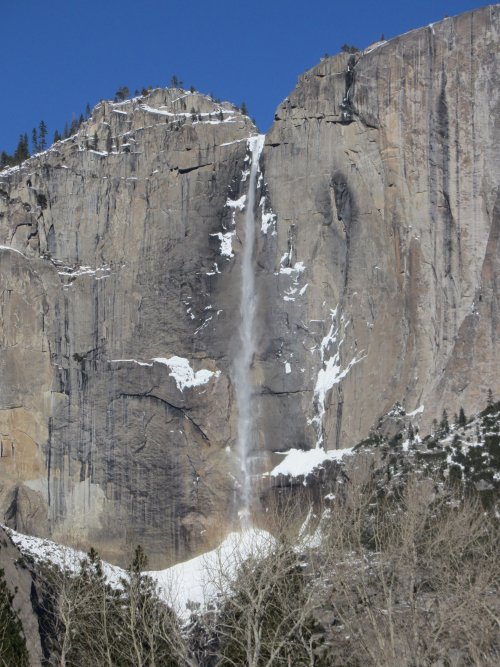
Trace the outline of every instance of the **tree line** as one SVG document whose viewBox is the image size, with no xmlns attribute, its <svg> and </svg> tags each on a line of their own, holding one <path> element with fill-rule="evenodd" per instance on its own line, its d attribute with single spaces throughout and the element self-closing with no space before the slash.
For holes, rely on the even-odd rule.
<svg viewBox="0 0 500 667">
<path fill-rule="evenodd" d="M 49 145 L 48 138 L 48 127 L 44 120 L 41 120 L 38 126 L 33 128 L 31 132 L 31 144 L 27 133 L 23 133 L 19 136 L 19 140 L 15 151 L 11 154 L 5 151 L 0 151 L 0 168 L 16 166 L 20 164 L 31 156 L 47 149 Z M 53 135 L 53 143 L 68 138 L 76 133 L 84 121 L 90 117 L 91 113 L 90 105 L 87 102 L 85 113 L 77 117 L 75 115 L 70 123 L 65 123 L 62 133 L 56 128 Z"/>
<path fill-rule="evenodd" d="M 107 582 L 99 555 L 92 549 L 76 570 L 47 565 L 37 578 L 42 581 L 38 601 L 47 666 L 170 667 L 343 667 L 350 665 L 414 667 L 446 663 L 453 654 L 460 664 L 495 666 L 499 651 L 498 586 L 500 571 L 498 557 L 498 518 L 485 512 L 478 499 L 455 484 L 444 485 L 441 480 L 410 475 L 397 494 L 380 495 L 371 475 L 370 464 L 361 460 L 327 497 L 303 523 L 304 496 L 298 498 L 290 487 L 277 496 L 267 512 L 269 535 L 242 550 L 236 545 L 232 554 L 221 554 L 207 573 L 214 592 L 203 608 L 193 608 L 188 619 L 175 614 L 175 581 L 168 602 L 144 571 L 148 565 L 143 550 L 138 546 L 125 578 L 113 586 Z M 23 656 L 19 645 L 9 647 Z"/>
<path fill-rule="evenodd" d="M 38 126 L 33 128 L 29 138 L 28 133 L 20 134 L 18 143 L 14 152 L 10 154 L 5 151 L 0 151 L 0 169 L 15 166 L 20 164 L 32 155 L 44 151 L 48 146 L 48 128 L 44 120 L 41 120 Z M 79 117 L 73 116 L 71 123 L 66 123 L 62 132 L 55 128 L 53 136 L 53 143 L 68 138 L 76 133 L 84 121 L 90 117 L 92 111 L 88 102 L 85 111 Z M 126 86 L 119 86 L 113 98 L 115 103 L 122 102 L 130 98 L 130 89 Z M 176 75 L 171 75 L 170 86 L 176 88 L 183 88 L 184 84 Z M 147 95 L 154 87 L 148 86 L 134 92 L 134 96 Z M 243 101 L 239 107 L 242 114 L 248 115 L 247 104 Z M 189 87 L 191 93 L 195 92 L 194 86 Z M 210 95 L 215 102 L 221 101 Z"/>
</svg>

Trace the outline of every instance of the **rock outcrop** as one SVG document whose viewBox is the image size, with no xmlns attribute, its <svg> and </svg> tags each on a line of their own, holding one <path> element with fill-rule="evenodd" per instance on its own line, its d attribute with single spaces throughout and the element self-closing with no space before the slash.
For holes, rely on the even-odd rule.
<svg viewBox="0 0 500 667">
<path fill-rule="evenodd" d="M 106 559 L 124 564 L 133 545 L 140 542 L 151 556 L 151 567 L 161 567 L 213 545 L 233 519 L 239 469 L 232 363 L 238 342 L 240 258 L 249 155 L 247 138 L 257 132 L 247 117 L 200 94 L 170 89 L 118 104 L 100 103 L 78 133 L 18 167 L 0 173 L 0 438 L 0 505 L 6 524 L 82 548 L 94 544 Z M 256 470 L 270 468 L 277 452 L 293 448 L 353 446 L 399 400 L 424 430 L 443 409 L 475 411 L 482 407 L 488 387 L 499 394 L 499 272 L 498 41 L 500 5 L 494 5 L 376 44 L 360 53 L 329 57 L 301 77 L 295 90 L 278 109 L 261 158 L 256 212 L 257 351 L 253 365 Z"/>
</svg>

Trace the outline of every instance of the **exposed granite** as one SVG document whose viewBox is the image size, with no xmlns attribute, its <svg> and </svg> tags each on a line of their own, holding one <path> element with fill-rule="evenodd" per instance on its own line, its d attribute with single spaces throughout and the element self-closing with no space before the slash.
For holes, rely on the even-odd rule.
<svg viewBox="0 0 500 667">
<path fill-rule="evenodd" d="M 9 526 L 81 547 L 94 544 L 106 559 L 124 564 L 133 543 L 143 543 L 156 569 L 211 546 L 233 520 L 239 470 L 231 366 L 238 340 L 240 285 L 239 257 L 248 171 L 247 138 L 257 131 L 233 106 L 169 88 L 121 104 L 101 103 L 75 136 L 28 160 L 21 168 L 0 172 L 0 246 L 0 353 L 0 507 Z M 463 404 L 469 413 L 482 407 L 489 387 L 499 395 L 499 269 L 498 40 L 500 5 L 494 5 L 373 45 L 362 53 L 328 58 L 301 77 L 295 90 L 278 109 L 263 152 L 256 215 L 257 352 L 252 369 L 257 430 L 255 470 L 270 468 L 278 452 L 294 447 L 345 447 L 356 443 L 399 400 L 409 413 L 423 404 L 415 419 L 424 431 L 445 406 L 452 414 Z M 181 357 L 205 382 L 183 387 L 172 375 L 172 357 Z"/>
</svg>

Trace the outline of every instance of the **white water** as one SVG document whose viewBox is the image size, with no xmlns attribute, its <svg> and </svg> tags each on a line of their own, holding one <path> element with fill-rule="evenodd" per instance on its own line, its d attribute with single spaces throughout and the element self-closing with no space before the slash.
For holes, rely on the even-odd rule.
<svg viewBox="0 0 500 667">
<path fill-rule="evenodd" d="M 264 143 L 264 135 L 258 135 L 248 139 L 248 145 L 251 155 L 250 175 L 244 222 L 244 235 L 241 262 L 241 292 L 239 338 L 239 345 L 234 362 L 234 382 L 238 412 L 238 447 L 241 471 L 241 492 L 239 516 L 243 527 L 248 527 L 250 523 L 251 491 L 251 471 L 249 463 L 249 456 L 255 444 L 254 413 L 252 402 L 253 392 L 251 374 L 251 366 L 256 346 L 255 335 L 255 320 L 256 304 L 254 262 L 255 228 L 254 210 L 257 174 L 259 169 L 259 159 Z"/>
</svg>

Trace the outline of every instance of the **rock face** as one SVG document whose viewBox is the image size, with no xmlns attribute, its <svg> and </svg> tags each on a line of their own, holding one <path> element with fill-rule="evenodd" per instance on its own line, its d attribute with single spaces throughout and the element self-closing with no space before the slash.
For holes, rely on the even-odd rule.
<svg viewBox="0 0 500 667">
<path fill-rule="evenodd" d="M 216 538 L 214 531 L 229 523 L 234 482 L 229 474 L 237 461 L 224 449 L 234 441 L 228 345 L 237 311 L 238 284 L 231 242 L 238 243 L 232 225 L 233 209 L 225 204 L 239 188 L 246 155 L 246 138 L 255 131 L 251 122 L 228 105 L 219 105 L 205 97 L 172 89 L 154 91 L 145 99 L 99 106 L 78 134 L 2 177 L 1 245 L 0 264 L 2 322 L 0 430 L 2 441 L 0 502 L 7 522 L 23 531 L 78 545 L 96 544 L 109 559 L 124 562 L 129 556 L 123 545 L 144 544 L 152 556 L 151 567 L 185 555 Z"/>
<path fill-rule="evenodd" d="M 257 131 L 233 106 L 170 88 L 119 104 L 101 103 L 76 135 L 14 169 L 0 172 L 0 438 L 0 504 L 6 524 L 82 548 L 94 544 L 106 559 L 124 564 L 133 545 L 140 542 L 151 556 L 151 567 L 162 567 L 212 545 L 233 520 L 239 468 L 232 366 L 238 342 L 241 249 L 249 157 L 247 138 Z M 498 47 L 500 6 L 478 10 L 376 45 L 361 53 L 328 58 L 301 77 L 295 90 L 278 109 L 261 158 L 256 212 L 257 351 L 252 368 L 257 468 L 271 467 L 274 453 L 294 447 L 342 447 L 354 445 L 399 400 L 425 430 L 442 409 L 481 408 L 489 386 L 498 396 L 500 209 L 498 194 Z"/>
<path fill-rule="evenodd" d="M 276 121 L 266 139 L 264 167 L 268 198 L 276 217 L 276 237 L 264 236 L 261 253 L 279 274 L 277 283 L 262 271 L 261 286 L 270 296 L 281 290 L 271 317 L 265 301 L 261 301 L 267 330 L 262 342 L 262 378 L 274 396 L 261 399 L 264 407 L 270 400 L 292 414 L 306 415 L 314 401 L 311 423 L 291 424 L 285 439 L 301 439 L 311 446 L 319 438 L 327 448 L 346 447 L 361 439 L 380 416 L 401 400 L 408 413 L 424 405 L 420 423 L 425 430 L 444 407 L 452 414 L 463 404 L 479 410 L 489 388 L 499 393 L 498 363 L 500 358 L 499 283 L 499 27 L 500 5 L 465 14 L 372 46 L 363 53 L 327 58 L 301 78 L 295 90 L 276 112 Z M 288 374 L 278 373 L 267 362 L 270 341 L 292 371 Z M 267 447 L 277 435 L 268 428 L 262 436 Z"/>
</svg>

